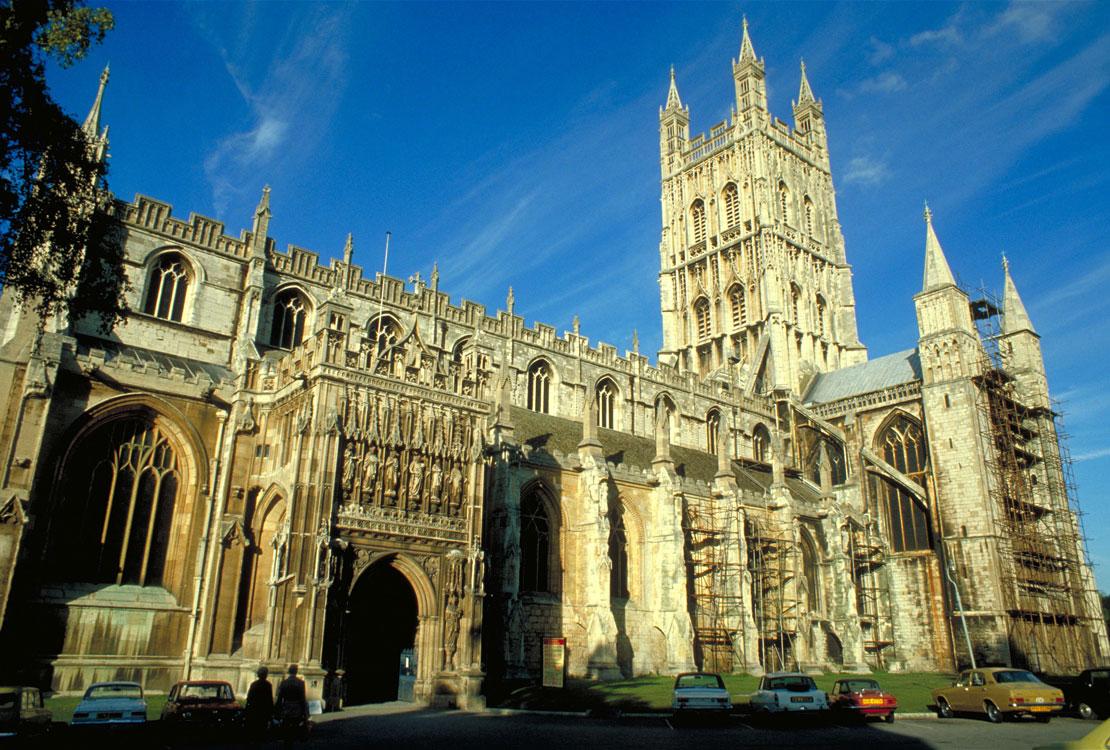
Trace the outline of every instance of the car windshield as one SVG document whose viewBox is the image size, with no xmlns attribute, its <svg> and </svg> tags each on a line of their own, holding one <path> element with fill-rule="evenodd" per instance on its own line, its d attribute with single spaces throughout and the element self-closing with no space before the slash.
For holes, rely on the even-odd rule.
<svg viewBox="0 0 1110 750">
<path fill-rule="evenodd" d="M 1022 670 L 1008 670 L 995 672 L 995 680 L 999 683 L 1028 682 L 1038 683 L 1042 681 L 1030 672 Z"/>
<path fill-rule="evenodd" d="M 678 677 L 675 684 L 675 689 L 688 688 L 724 688 L 723 682 L 719 676 L 715 674 L 685 674 Z"/>
<path fill-rule="evenodd" d="M 880 690 L 879 686 L 877 682 L 873 680 L 857 679 L 844 681 L 848 691 L 853 692 L 868 690 Z"/>
<path fill-rule="evenodd" d="M 99 684 L 89 688 L 84 697 L 87 701 L 88 700 L 131 698 L 142 699 L 143 696 L 141 686 L 132 684 Z"/>
<path fill-rule="evenodd" d="M 816 689 L 813 680 L 806 676 L 799 675 L 795 676 L 789 676 L 769 678 L 767 684 L 767 689 L 774 690 L 787 690 L 795 692 L 802 692 Z"/>
<path fill-rule="evenodd" d="M 230 686 L 223 684 L 193 684 L 182 686 L 178 697 L 182 699 L 205 700 L 233 700 Z"/>
</svg>

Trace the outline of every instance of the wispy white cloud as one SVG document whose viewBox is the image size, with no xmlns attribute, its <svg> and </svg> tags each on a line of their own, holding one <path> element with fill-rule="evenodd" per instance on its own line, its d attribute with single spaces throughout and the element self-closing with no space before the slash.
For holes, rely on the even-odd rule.
<svg viewBox="0 0 1110 750">
<path fill-rule="evenodd" d="M 871 36 L 868 43 L 870 50 L 869 63 L 873 66 L 878 66 L 890 60 L 895 55 L 895 48 L 892 44 L 886 43 L 874 36 Z"/>
<path fill-rule="evenodd" d="M 919 47 L 931 45 L 954 45 L 961 44 L 965 38 L 959 27 L 964 13 L 962 9 L 951 17 L 943 27 L 920 32 L 911 36 L 908 42 L 911 47 Z"/>
<path fill-rule="evenodd" d="M 1036 3 L 1024 2 L 1012 2 L 983 32 L 988 36 L 1015 32 L 1021 42 L 1027 44 L 1056 41 L 1058 32 L 1057 14 L 1065 9 L 1066 3 Z"/>
<path fill-rule="evenodd" d="M 866 79 L 859 84 L 857 91 L 862 94 L 871 93 L 892 93 L 907 88 L 907 82 L 901 74 L 893 71 L 886 71 L 876 76 Z"/>
<path fill-rule="evenodd" d="M 890 177 L 890 171 L 885 161 L 869 155 L 855 156 L 849 160 L 843 179 L 845 183 L 853 183 L 868 186 L 880 184 Z"/>
<path fill-rule="evenodd" d="M 198 16 L 198 24 L 223 56 L 225 68 L 250 110 L 250 122 L 243 128 L 228 133 L 214 145 L 203 163 L 217 216 L 224 212 L 229 201 L 245 192 L 253 195 L 258 189 L 256 175 L 260 172 L 274 174 L 277 161 L 293 159 L 308 151 L 321 134 L 328 130 L 347 79 L 346 58 L 347 8 L 310 5 L 288 16 L 285 31 L 275 37 L 269 27 L 261 34 L 267 16 L 245 10 L 235 27 L 214 26 Z M 293 132 L 297 134 L 298 149 L 287 149 Z M 230 35 L 235 40 L 228 46 L 221 42 Z"/>
<path fill-rule="evenodd" d="M 1079 462 L 1092 460 L 1110 456 L 1110 447 L 1104 447 L 1106 448 L 1097 449 L 1076 454 L 1071 454 L 1072 461 Z"/>
</svg>

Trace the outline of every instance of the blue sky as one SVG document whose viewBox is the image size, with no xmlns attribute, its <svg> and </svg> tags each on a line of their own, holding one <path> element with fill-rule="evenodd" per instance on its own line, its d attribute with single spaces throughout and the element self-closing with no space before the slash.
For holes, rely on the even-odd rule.
<svg viewBox="0 0 1110 750">
<path fill-rule="evenodd" d="M 103 64 L 112 64 L 102 115 L 111 139 L 110 187 L 124 200 L 142 193 L 172 204 L 179 218 L 194 212 L 223 221 L 232 236 L 248 226 L 264 185 L 272 185 L 272 237 L 319 253 L 323 262 L 340 255 L 348 232 L 367 275 L 380 271 L 386 230 L 392 232 L 388 272 L 403 278 L 439 265 L 441 290 L 498 309 L 512 286 L 518 315 L 568 330 L 575 314 L 589 339 L 631 350 L 634 328 L 645 354 L 661 346 L 657 277 L 659 231 L 658 109 L 665 101 L 671 64 L 695 135 L 726 119 L 732 103 L 731 59 L 739 54 L 741 17 L 746 13 L 756 53 L 766 60 L 771 113 L 790 124 L 802 57 L 815 95 L 823 100 L 841 223 L 853 272 L 860 337 L 874 357 L 915 346 L 917 333 L 912 297 L 921 287 L 924 249 L 923 202 L 928 199 L 938 235 L 954 272 L 968 285 L 1001 291 L 1003 252 L 1041 340 L 1051 388 L 1062 402 L 1089 544 L 1101 590 L 1110 591 L 1110 390 L 1105 365 L 1110 347 L 1109 152 L 1105 135 L 1110 124 L 1110 3 L 508 3 L 217 3 L 109 2 L 118 26 L 84 63 L 48 75 L 57 99 L 80 119 L 88 112 Z"/>
</svg>

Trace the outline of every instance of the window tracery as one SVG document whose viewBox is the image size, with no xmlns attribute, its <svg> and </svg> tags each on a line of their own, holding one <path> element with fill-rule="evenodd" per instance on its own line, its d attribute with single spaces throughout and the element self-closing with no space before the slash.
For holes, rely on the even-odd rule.
<svg viewBox="0 0 1110 750">
<path fill-rule="evenodd" d="M 167 253 L 159 258 L 151 270 L 144 312 L 155 317 L 176 322 L 183 321 L 184 307 L 190 281 L 189 266 L 179 253 Z"/>
<path fill-rule="evenodd" d="M 877 496 L 881 498 L 885 506 L 892 546 L 895 552 L 931 549 L 928 513 L 911 493 L 889 480 L 876 476 L 873 481 L 877 484 Z M 878 441 L 884 460 L 919 485 L 924 486 L 927 454 L 923 430 L 918 424 L 899 414 L 882 432 Z"/>
<path fill-rule="evenodd" d="M 625 525 L 623 508 L 618 500 L 610 508 L 608 520 L 609 524 L 609 553 L 610 569 L 610 597 L 616 599 L 629 599 L 629 563 L 627 529 Z"/>
<path fill-rule="evenodd" d="M 278 295 L 274 302 L 270 344 L 275 347 L 286 349 L 291 349 L 302 343 L 307 314 L 307 307 L 303 298 L 300 293 L 294 290 L 286 290 Z"/>
<path fill-rule="evenodd" d="M 519 591 L 524 592 L 550 592 L 550 563 L 552 534 L 551 523 L 544 503 L 537 488 L 533 488 L 522 496 L 520 513 L 521 523 L 521 560 L 519 582 Z"/>
<path fill-rule="evenodd" d="M 598 425 L 603 428 L 614 429 L 615 419 L 615 409 L 618 393 L 616 386 L 609 379 L 604 379 L 597 385 Z"/>
<path fill-rule="evenodd" d="M 705 210 L 704 203 L 700 198 L 692 204 L 690 211 L 691 226 L 693 239 L 692 244 L 697 244 L 702 242 L 705 238 Z"/>
<path fill-rule="evenodd" d="M 549 413 L 549 399 L 551 379 L 551 370 L 545 361 L 538 361 L 529 368 L 528 377 L 527 409 L 542 413 Z"/>
<path fill-rule="evenodd" d="M 726 228 L 731 228 L 739 225 L 739 194 L 735 183 L 729 182 L 725 187 L 723 193 L 723 199 L 725 214 L 725 224 Z"/>
</svg>

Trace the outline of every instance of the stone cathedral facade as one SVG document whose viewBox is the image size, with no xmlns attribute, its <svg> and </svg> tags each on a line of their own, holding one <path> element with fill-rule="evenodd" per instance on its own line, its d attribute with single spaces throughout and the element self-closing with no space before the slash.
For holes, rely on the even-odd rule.
<svg viewBox="0 0 1110 750">
<path fill-rule="evenodd" d="M 0 314 L 0 447 L 0 597 L 5 643 L 20 644 L 6 670 L 64 692 L 107 678 L 138 679 L 155 691 L 183 678 L 224 678 L 243 690 L 256 666 L 299 663 L 311 693 L 356 703 L 395 698 L 406 683 L 417 700 L 474 707 L 491 686 L 539 679 L 542 638 L 565 638 L 567 673 L 602 678 L 703 669 L 726 671 L 953 670 L 965 664 L 1015 664 L 1057 674 L 1105 660 L 1110 653 L 1035 331 L 1006 269 L 1001 302 L 958 288 L 927 213 L 923 289 L 914 299 L 921 337 L 901 352 L 871 359 L 857 336 L 850 268 L 838 223 L 824 116 L 803 71 L 792 127 L 767 110 L 764 72 L 745 27 L 734 73 L 736 106 L 729 120 L 694 138 L 673 77 L 659 121 L 663 227 L 659 252 L 663 347 L 656 359 L 601 343 L 514 315 L 512 301 L 495 313 L 439 290 L 437 274 L 406 282 L 354 266 L 351 243 L 332 261 L 269 237 L 269 191 L 238 238 L 206 216 L 175 217 L 170 205 L 142 196 L 109 209 L 125 244 L 131 315 L 108 336 L 83 321 L 36 321 L 5 293 Z M 104 148 L 99 109 L 106 77 L 85 129 Z"/>
</svg>

